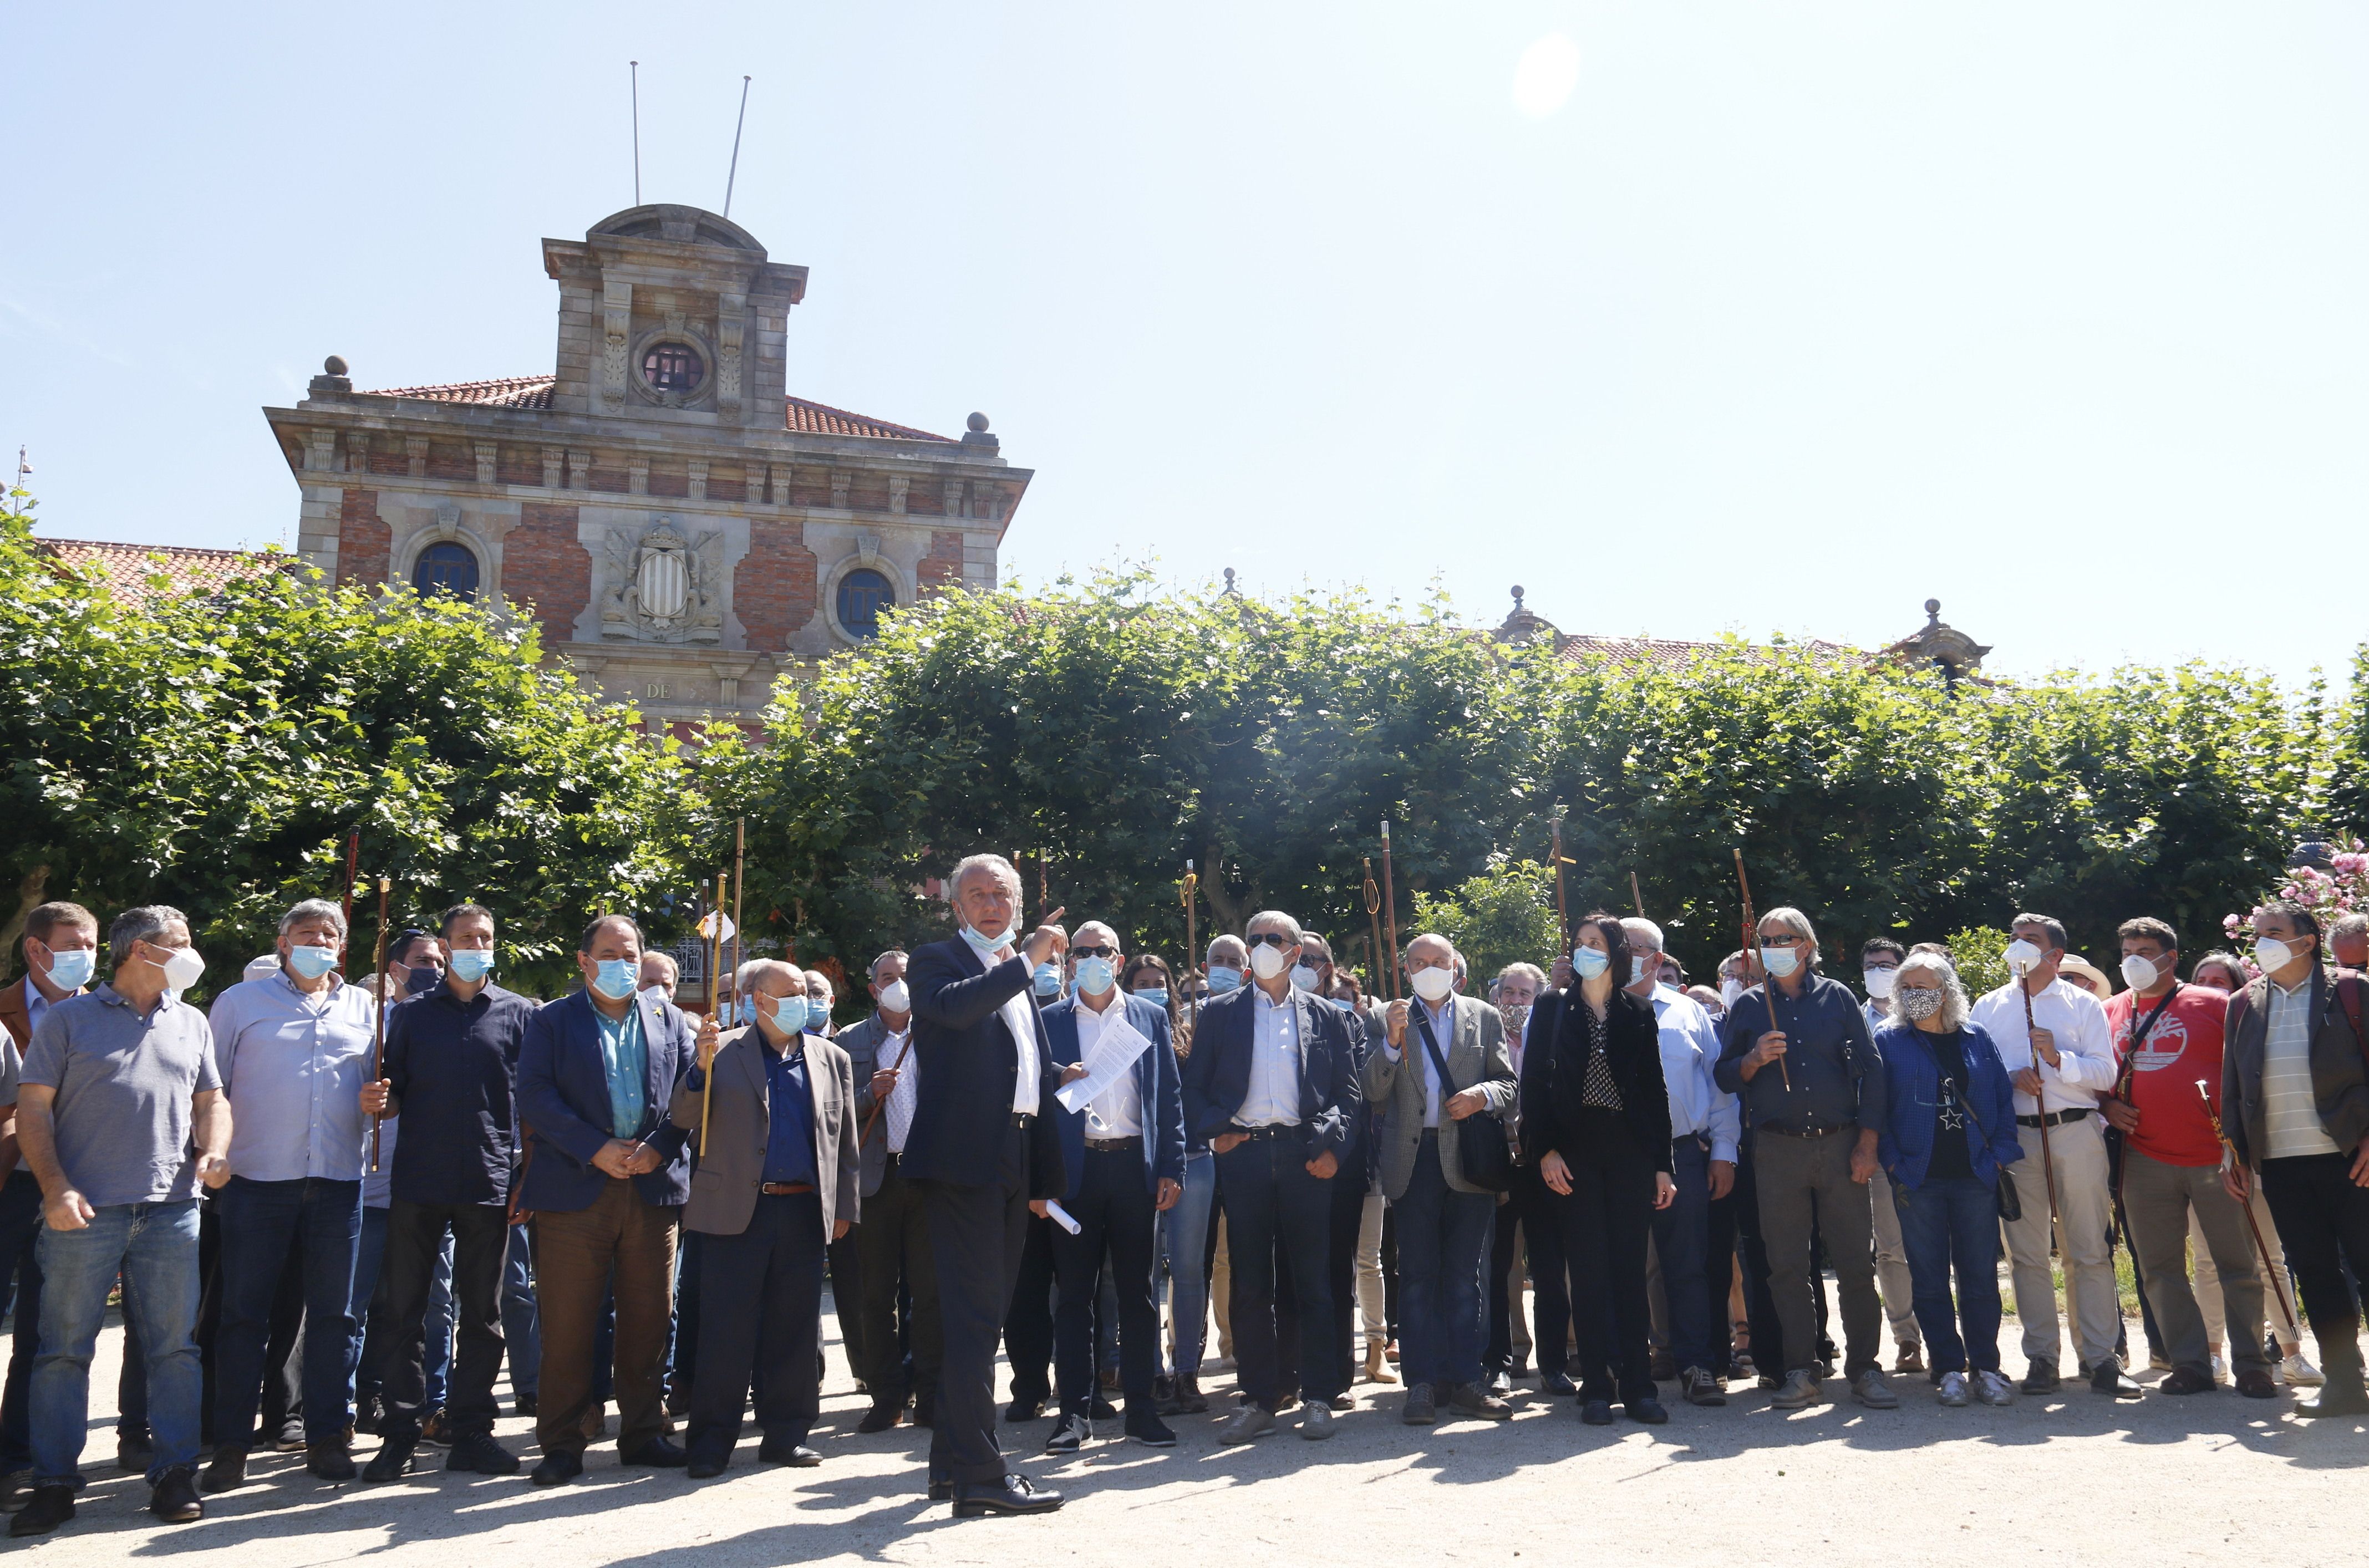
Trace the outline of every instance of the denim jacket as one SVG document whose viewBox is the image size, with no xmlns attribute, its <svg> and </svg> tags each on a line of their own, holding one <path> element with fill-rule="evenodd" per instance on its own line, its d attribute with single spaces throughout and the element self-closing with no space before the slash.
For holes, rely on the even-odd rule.
<svg viewBox="0 0 2369 1568">
<path fill-rule="evenodd" d="M 1874 1042 L 1884 1062 L 1890 1113 L 1879 1141 L 1879 1162 L 1894 1181 L 1912 1190 L 1923 1183 L 1930 1162 L 1940 1082 L 1939 1062 L 1924 1033 L 1906 1021 L 1893 1021 L 1874 1033 Z M 1991 1037 L 1980 1025 L 1963 1024 L 1960 1037 L 1969 1081 L 1965 1096 L 1971 1115 L 1965 1130 L 1973 1173 L 1986 1185 L 1995 1185 L 1999 1167 L 2021 1159 L 2010 1079 Z"/>
</svg>

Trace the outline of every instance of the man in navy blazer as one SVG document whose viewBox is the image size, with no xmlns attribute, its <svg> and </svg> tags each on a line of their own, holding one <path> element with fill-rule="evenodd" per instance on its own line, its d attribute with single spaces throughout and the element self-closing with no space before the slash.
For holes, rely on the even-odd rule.
<svg viewBox="0 0 2369 1568">
<path fill-rule="evenodd" d="M 1288 914 L 1267 910 L 1253 917 L 1246 931 L 1254 984 L 1208 1001 L 1202 1012 L 1183 1074 L 1182 1095 L 1187 1129 L 1197 1139 L 1207 1139 L 1216 1156 L 1231 1273 L 1231 1322 L 1240 1376 L 1249 1402 L 1219 1425 L 1220 1442 L 1243 1443 L 1273 1430 L 1282 1376 L 1276 1312 L 1276 1252 L 1280 1240 L 1297 1309 L 1304 1438 L 1328 1438 L 1333 1427 L 1330 1399 L 1340 1391 L 1328 1264 L 1333 1180 L 1363 1181 L 1363 1172 L 1344 1167 L 1363 1103 L 1346 1023 L 1338 1010 L 1293 987 L 1289 973 L 1301 954 L 1301 929 Z"/>
<path fill-rule="evenodd" d="M 1014 940 L 1022 890 L 1017 870 L 1001 856 L 981 853 L 960 862 L 947 882 L 947 896 L 961 924 L 956 939 L 916 947 L 906 968 L 920 1090 L 899 1171 L 906 1180 L 923 1183 L 940 1299 L 944 1362 L 929 1469 L 930 1496 L 953 1499 L 956 1516 L 1043 1512 L 1060 1506 L 1060 1495 L 1006 1470 L 995 1430 L 994 1358 L 1025 1238 L 1027 1217 L 1064 1193 L 1060 1148 L 1050 1116 L 1059 1079 L 1031 990 L 1032 970 L 1067 947 L 1057 911 L 1024 940 Z"/>
<path fill-rule="evenodd" d="M 667 1116 L 674 1089 L 693 1061 L 693 1034 L 682 1014 L 658 993 L 636 990 L 643 940 L 636 923 L 624 915 L 602 915 L 588 926 L 577 956 L 586 988 L 540 1009 L 527 1025 L 518 1065 L 517 1106 L 530 1138 L 520 1207 L 533 1213 L 537 1303 L 543 1345 L 536 1436 L 545 1456 L 529 1478 L 543 1486 L 566 1482 L 582 1470 L 583 1418 L 592 1401 L 594 1333 L 613 1276 L 615 1309 L 613 1385 L 620 1411 L 619 1457 L 623 1464 L 676 1468 L 688 1463 L 684 1450 L 665 1436 L 661 1386 L 669 1338 L 679 1214 L 689 1190 L 688 1138 Z"/>
<path fill-rule="evenodd" d="M 1093 1312 L 1106 1252 L 1116 1294 L 1127 1436 L 1152 1447 L 1172 1447 L 1176 1438 L 1154 1410 L 1160 1323 L 1152 1290 L 1157 1215 L 1172 1207 L 1183 1192 L 1184 1140 L 1179 1070 L 1164 1005 L 1123 994 L 1116 982 L 1123 957 L 1115 930 L 1089 921 L 1070 938 L 1077 991 L 1041 1013 L 1054 1060 L 1063 1066 L 1063 1082 L 1086 1077 L 1097 1047 L 1120 1024 L 1150 1041 L 1121 1076 L 1075 1113 L 1055 1106 L 1066 1175 L 1064 1208 L 1081 1227 L 1075 1236 L 1057 1224 L 1050 1238 L 1059 1288 L 1055 1357 L 1062 1413 L 1046 1447 L 1049 1452 L 1073 1452 L 1092 1435 L 1091 1410 L 1096 1387 Z"/>
</svg>

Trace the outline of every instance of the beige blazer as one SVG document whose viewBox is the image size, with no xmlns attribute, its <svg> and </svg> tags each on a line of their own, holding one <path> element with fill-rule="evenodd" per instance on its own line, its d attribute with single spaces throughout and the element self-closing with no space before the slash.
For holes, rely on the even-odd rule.
<svg viewBox="0 0 2369 1568">
<path fill-rule="evenodd" d="M 1426 1100 L 1423 1068 L 1417 1065 L 1425 1051 L 1416 1013 L 1422 1003 L 1413 999 L 1400 1061 L 1389 1060 L 1387 1018 L 1370 1043 L 1364 1068 L 1367 1104 L 1382 1114 L 1378 1143 L 1382 1196 L 1394 1201 L 1405 1196 L 1420 1151 Z M 1459 1138 L 1453 1135 L 1444 1104 L 1454 1093 L 1478 1088 L 1484 1096 L 1489 1112 L 1502 1116 L 1513 1108 L 1516 1091 L 1501 1014 L 1492 1004 L 1459 994 L 1453 1000 L 1451 1039 L 1438 1041 L 1454 1087 L 1443 1090 L 1441 1132 L 1437 1143 L 1443 1173 L 1450 1190 L 1471 1193 L 1482 1191 L 1464 1181 L 1460 1168 Z"/>
<path fill-rule="evenodd" d="M 688 1229 L 706 1234 L 737 1235 L 746 1230 L 755 1212 L 771 1126 L 771 1109 L 762 1052 L 768 1049 L 756 1024 L 723 1033 L 714 1063 L 715 1083 L 707 1112 L 714 1119 L 704 1155 L 698 1154 L 704 1105 L 709 1098 L 695 1070 L 680 1080 L 670 1109 L 673 1124 L 689 1131 L 696 1161 L 681 1220 Z M 814 1103 L 815 1162 L 827 1242 L 834 1220 L 857 1221 L 860 1200 L 853 1081 L 850 1058 L 835 1043 L 818 1035 L 802 1036 Z"/>
</svg>

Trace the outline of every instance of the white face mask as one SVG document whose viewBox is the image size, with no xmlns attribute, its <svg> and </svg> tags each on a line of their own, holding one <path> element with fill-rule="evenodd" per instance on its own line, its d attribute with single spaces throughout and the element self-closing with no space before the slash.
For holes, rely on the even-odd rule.
<svg viewBox="0 0 2369 1568">
<path fill-rule="evenodd" d="M 882 988 L 877 1000 L 879 1006 L 886 1011 L 904 1013 L 910 1009 L 910 993 L 906 981 L 901 978 Z"/>
<path fill-rule="evenodd" d="M 2161 976 L 2155 963 L 2143 956 L 2134 954 L 2124 956 L 2121 966 L 2121 972 L 2127 985 L 2134 990 L 2143 991 L 2155 985 Z"/>
<path fill-rule="evenodd" d="M 1261 979 L 1272 979 L 1286 970 L 1288 964 L 1284 953 L 1269 944 L 1261 943 L 1251 949 L 1252 968 Z"/>
<path fill-rule="evenodd" d="M 1799 960 L 1793 948 L 1764 945 L 1758 950 L 1761 960 L 1768 974 L 1779 979 L 1790 976 L 1797 969 Z"/>
<path fill-rule="evenodd" d="M 1721 991 L 1723 1005 L 1731 1010 L 1743 996 L 1745 988 L 1740 980 L 1731 978 L 1722 981 Z"/>
<path fill-rule="evenodd" d="M 1894 967 L 1880 967 L 1868 968 L 1862 972 L 1867 995 L 1875 1000 L 1887 1000 L 1893 995 L 1897 970 Z"/>
<path fill-rule="evenodd" d="M 163 971 L 167 989 L 177 995 L 194 986 L 204 975 L 204 960 L 193 946 L 176 949 L 160 949 L 168 952 L 169 957 L 158 966 Z M 159 944 L 150 944 L 153 948 Z"/>
<path fill-rule="evenodd" d="M 1303 963 L 1293 967 L 1291 973 L 1292 984 L 1298 990 L 1313 993 L 1317 989 L 1320 978 L 1317 969 Z"/>
<path fill-rule="evenodd" d="M 2282 969 L 2294 961 L 2295 955 L 2292 947 L 2283 941 L 2264 937 L 2256 943 L 2254 954 L 2257 966 L 2267 975 Z"/>
<path fill-rule="evenodd" d="M 2027 941 L 2019 939 L 2010 943 L 2005 951 L 2005 960 L 2011 973 L 2020 976 L 2025 975 L 2043 963 L 2046 956 L 2039 946 Z"/>
<path fill-rule="evenodd" d="M 1632 987 L 1646 979 L 1646 964 L 1644 959 L 1639 956 L 1631 956 L 1629 983 Z"/>
<path fill-rule="evenodd" d="M 1453 989 L 1453 975 L 1449 969 L 1434 967 L 1413 971 L 1410 978 L 1411 986 L 1418 997 L 1428 1002 L 1436 1003 L 1445 999 Z"/>
</svg>

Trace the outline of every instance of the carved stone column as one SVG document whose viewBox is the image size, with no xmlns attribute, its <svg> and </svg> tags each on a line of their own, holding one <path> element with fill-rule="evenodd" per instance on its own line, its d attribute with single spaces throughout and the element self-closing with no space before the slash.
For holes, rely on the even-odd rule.
<svg viewBox="0 0 2369 1568">
<path fill-rule="evenodd" d="M 604 282 L 603 303 L 604 347 L 601 399 L 611 412 L 620 411 L 624 407 L 626 385 L 628 341 L 631 323 L 632 286 L 629 282 L 611 281 Z"/>
<path fill-rule="evenodd" d="M 498 444 L 493 441 L 475 441 L 474 445 L 477 484 L 490 486 L 496 482 L 498 470 Z"/>
<path fill-rule="evenodd" d="M 565 486 L 566 449 L 547 447 L 542 450 L 544 488 L 556 490 Z"/>
<path fill-rule="evenodd" d="M 692 499 L 706 499 L 709 462 L 704 459 L 691 459 L 688 463 L 688 498 Z"/>
<path fill-rule="evenodd" d="M 406 437 L 405 442 L 407 459 L 407 474 L 415 478 L 426 477 L 430 441 L 427 437 Z"/>
</svg>

